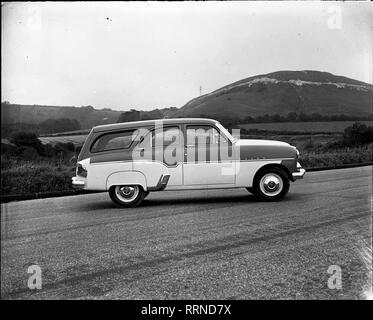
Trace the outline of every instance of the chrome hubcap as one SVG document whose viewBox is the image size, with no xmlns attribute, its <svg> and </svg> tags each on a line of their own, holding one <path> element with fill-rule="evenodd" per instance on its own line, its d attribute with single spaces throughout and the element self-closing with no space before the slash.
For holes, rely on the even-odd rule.
<svg viewBox="0 0 373 320">
<path fill-rule="evenodd" d="M 134 185 L 135 186 L 116 186 L 116 187 L 115 191 L 118 198 L 120 200 L 124 202 L 128 202 L 132 201 L 137 197 L 139 193 L 139 189 L 138 186 Z"/>
<path fill-rule="evenodd" d="M 282 190 L 283 186 L 283 182 L 281 177 L 278 175 L 274 173 L 270 173 L 263 176 L 260 182 L 260 188 L 263 193 L 269 196 L 275 196 L 279 194 Z"/>
</svg>

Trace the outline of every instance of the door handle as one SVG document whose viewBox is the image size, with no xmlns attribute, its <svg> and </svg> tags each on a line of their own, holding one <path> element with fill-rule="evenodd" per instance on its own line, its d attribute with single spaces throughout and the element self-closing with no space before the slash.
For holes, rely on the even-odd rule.
<svg viewBox="0 0 373 320">
<path fill-rule="evenodd" d="M 191 148 L 195 147 L 195 145 L 185 145 L 184 148 L 185 149 L 184 152 L 184 156 L 188 156 L 187 150 Z"/>
</svg>

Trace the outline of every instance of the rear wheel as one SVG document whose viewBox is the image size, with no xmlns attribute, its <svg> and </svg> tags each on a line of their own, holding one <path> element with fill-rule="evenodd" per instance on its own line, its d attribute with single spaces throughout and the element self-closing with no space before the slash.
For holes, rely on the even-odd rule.
<svg viewBox="0 0 373 320">
<path fill-rule="evenodd" d="M 146 196 L 146 193 L 141 186 L 137 185 L 119 185 L 113 186 L 109 189 L 109 194 L 111 199 L 117 206 L 126 208 L 129 207 L 134 207 L 140 205 Z"/>
<path fill-rule="evenodd" d="M 286 174 L 283 170 L 276 168 L 270 168 L 262 171 L 255 177 L 253 187 L 253 193 L 257 196 L 262 200 L 267 201 L 276 201 L 281 199 L 285 197 L 289 190 L 290 184 L 289 180 Z"/>
</svg>

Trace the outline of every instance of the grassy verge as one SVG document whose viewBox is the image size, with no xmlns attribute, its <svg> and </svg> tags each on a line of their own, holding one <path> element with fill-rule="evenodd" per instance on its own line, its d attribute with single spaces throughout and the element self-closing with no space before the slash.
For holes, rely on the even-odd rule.
<svg viewBox="0 0 373 320">
<path fill-rule="evenodd" d="M 300 161 L 302 165 L 306 168 L 321 167 L 328 167 L 339 166 L 349 164 L 355 164 L 360 163 L 369 162 L 373 161 L 372 146 L 368 146 L 364 147 L 348 148 L 340 150 L 334 150 L 322 152 L 308 151 L 301 153 L 301 157 Z"/>
<path fill-rule="evenodd" d="M 71 183 L 71 178 L 75 173 L 75 169 L 74 167 L 49 161 L 40 161 L 36 162 L 24 160 L 20 160 L 14 162 L 10 167 L 2 167 L 1 174 L 1 195 L 26 194 L 44 192 L 72 190 Z"/>
</svg>

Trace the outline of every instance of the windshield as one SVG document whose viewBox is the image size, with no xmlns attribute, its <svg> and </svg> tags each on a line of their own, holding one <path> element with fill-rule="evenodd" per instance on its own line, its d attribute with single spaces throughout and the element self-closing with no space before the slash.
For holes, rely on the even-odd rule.
<svg viewBox="0 0 373 320">
<path fill-rule="evenodd" d="M 234 143 L 235 142 L 239 139 L 237 138 L 232 136 L 227 129 L 222 126 L 218 121 L 216 124 L 216 125 L 219 130 L 232 142 Z"/>
</svg>

